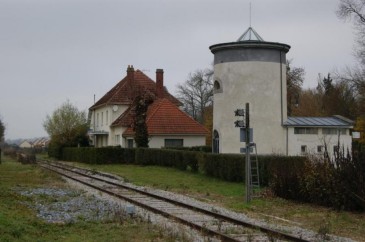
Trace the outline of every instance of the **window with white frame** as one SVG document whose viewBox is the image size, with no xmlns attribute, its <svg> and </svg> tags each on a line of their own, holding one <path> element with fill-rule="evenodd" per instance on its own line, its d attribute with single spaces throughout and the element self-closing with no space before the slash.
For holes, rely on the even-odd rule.
<svg viewBox="0 0 365 242">
<path fill-rule="evenodd" d="M 134 143 L 133 139 L 128 139 L 127 142 L 127 148 L 133 148 L 134 147 Z"/>
<path fill-rule="evenodd" d="M 341 129 L 335 128 L 323 128 L 322 130 L 322 134 L 329 135 L 338 135 L 336 134 L 340 133 L 340 135 L 346 135 L 347 131 L 346 133 L 346 129 L 342 128 Z"/>
<path fill-rule="evenodd" d="M 294 134 L 318 134 L 318 128 L 314 128 L 300 127 L 295 127 L 294 130 Z"/>
<path fill-rule="evenodd" d="M 334 154 L 338 154 L 339 150 L 339 148 L 336 144 L 334 147 L 333 145 L 333 150 Z"/>
<path fill-rule="evenodd" d="M 109 121 L 108 118 L 108 109 L 106 112 L 106 124 L 107 126 Z"/>
<path fill-rule="evenodd" d="M 99 113 L 97 113 L 97 120 L 96 125 L 98 128 L 99 124 Z"/>
<path fill-rule="evenodd" d="M 323 128 L 322 130 L 322 134 L 329 135 L 336 135 L 337 133 L 337 129 L 329 128 Z"/>
<path fill-rule="evenodd" d="M 120 145 L 120 135 L 115 135 L 115 145 Z"/>
<path fill-rule="evenodd" d="M 165 139 L 164 142 L 164 147 L 183 147 L 183 139 Z"/>
<path fill-rule="evenodd" d="M 324 151 L 324 146 L 322 145 L 318 145 L 317 148 L 317 153 L 323 153 Z"/>
<path fill-rule="evenodd" d="M 306 145 L 302 145 L 301 148 L 301 154 L 306 154 L 307 152 L 307 146 Z"/>
</svg>

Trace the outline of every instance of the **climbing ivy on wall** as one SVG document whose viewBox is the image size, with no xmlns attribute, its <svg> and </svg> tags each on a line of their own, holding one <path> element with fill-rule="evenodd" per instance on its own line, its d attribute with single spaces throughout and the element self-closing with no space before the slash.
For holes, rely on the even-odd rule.
<svg viewBox="0 0 365 242">
<path fill-rule="evenodd" d="M 149 147 L 148 142 L 149 144 L 149 136 L 146 121 L 147 115 L 147 111 L 149 106 L 153 101 L 153 97 L 149 95 L 145 92 L 144 94 L 136 96 L 135 100 L 134 101 L 135 113 L 133 129 L 135 133 L 134 139 L 136 143 L 137 147 Z"/>
</svg>

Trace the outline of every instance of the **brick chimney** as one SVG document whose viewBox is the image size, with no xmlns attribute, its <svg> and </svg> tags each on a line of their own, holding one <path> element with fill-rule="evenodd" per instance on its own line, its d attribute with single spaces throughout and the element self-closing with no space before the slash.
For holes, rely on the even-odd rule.
<svg viewBox="0 0 365 242">
<path fill-rule="evenodd" d="M 133 82 L 134 80 L 134 69 L 133 65 L 128 65 L 127 70 L 127 77 L 129 82 Z"/>
<path fill-rule="evenodd" d="M 163 98 L 164 94 L 163 96 L 163 73 L 164 73 L 163 69 L 156 69 L 156 94 L 157 98 Z"/>
<path fill-rule="evenodd" d="M 128 65 L 127 70 L 127 84 L 128 94 L 129 99 L 133 100 L 134 98 L 135 93 L 134 86 L 134 69 L 133 65 Z"/>
</svg>

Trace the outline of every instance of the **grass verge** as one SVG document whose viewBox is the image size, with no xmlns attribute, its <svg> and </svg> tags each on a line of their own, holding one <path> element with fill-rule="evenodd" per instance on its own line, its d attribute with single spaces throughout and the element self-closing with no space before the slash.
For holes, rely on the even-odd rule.
<svg viewBox="0 0 365 242">
<path fill-rule="evenodd" d="M 6 242 L 11 241 L 90 241 L 175 241 L 176 237 L 165 235 L 163 230 L 155 226 L 148 223 L 130 219 L 121 221 L 116 218 L 116 221 L 98 222 L 88 222 L 84 221 L 66 224 L 61 224 L 47 223 L 37 217 L 35 212 L 28 208 L 24 202 L 30 202 L 28 197 L 21 196 L 17 191 L 22 189 L 39 188 L 41 187 L 66 188 L 67 184 L 58 176 L 32 165 L 23 165 L 7 157 L 2 157 L 2 163 L 0 166 L 0 241 Z"/>
<path fill-rule="evenodd" d="M 348 237 L 358 241 L 365 241 L 365 213 L 354 213 L 343 211 L 336 211 L 323 207 L 295 202 L 277 198 L 267 193 L 265 197 L 255 199 L 249 204 L 244 204 L 244 184 L 239 183 L 227 182 L 212 178 L 199 173 L 194 173 L 181 171 L 171 168 L 152 166 L 120 165 L 90 165 L 78 163 L 73 164 L 86 167 L 93 169 L 116 174 L 137 185 L 147 186 L 179 193 L 184 194 L 202 201 L 225 207 L 235 211 L 245 213 L 252 217 L 262 219 L 268 222 L 279 223 L 287 225 L 293 225 L 313 230 L 322 235 L 329 233 L 344 237 Z"/>
</svg>

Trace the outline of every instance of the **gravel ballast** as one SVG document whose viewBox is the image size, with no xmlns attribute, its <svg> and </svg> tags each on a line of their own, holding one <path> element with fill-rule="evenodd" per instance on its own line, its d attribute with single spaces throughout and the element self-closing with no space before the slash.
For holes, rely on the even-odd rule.
<svg viewBox="0 0 365 242">
<path fill-rule="evenodd" d="M 60 188 L 36 188 L 27 190 L 20 191 L 21 195 L 31 198 L 32 202 L 27 202 L 27 206 L 37 211 L 37 216 L 49 223 L 74 223 L 80 221 L 102 221 L 114 219 L 119 208 L 117 208 L 113 202 L 97 198 L 95 195 L 90 195 L 83 191 L 79 190 Z"/>
<path fill-rule="evenodd" d="M 99 221 L 115 219 L 122 214 L 126 217 L 127 211 L 131 211 L 132 215 L 157 225 L 163 229 L 165 233 L 172 234 L 183 238 L 187 238 L 187 241 L 206 241 L 206 237 L 188 227 L 174 222 L 159 215 L 155 214 L 109 195 L 103 194 L 96 190 L 69 179 L 64 179 L 72 186 L 66 189 L 46 188 L 42 188 L 20 191 L 20 195 L 31 197 L 34 202 L 27 205 L 36 210 L 39 217 L 48 222 L 57 223 L 73 223 L 81 220 L 90 221 Z M 118 183 L 141 190 L 178 201 L 233 217 L 256 225 L 263 226 L 273 229 L 283 231 L 311 241 L 323 241 L 324 237 L 316 232 L 304 229 L 297 226 L 285 226 L 250 218 L 242 213 L 237 213 L 221 207 L 202 202 L 186 196 L 166 191 L 139 186 L 126 182 L 120 179 Z M 339 237 L 326 234 L 325 240 L 330 241 L 354 241 L 347 238 Z M 209 241 L 215 241 L 210 238 Z"/>
</svg>

